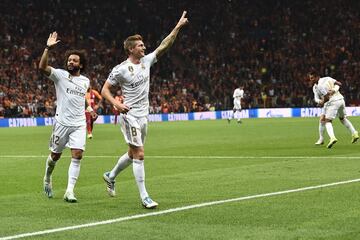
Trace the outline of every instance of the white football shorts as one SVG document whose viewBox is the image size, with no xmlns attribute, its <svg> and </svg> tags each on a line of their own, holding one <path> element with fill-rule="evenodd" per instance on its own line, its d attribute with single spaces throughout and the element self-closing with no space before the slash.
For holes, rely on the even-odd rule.
<svg viewBox="0 0 360 240">
<path fill-rule="evenodd" d="M 338 116 L 340 118 L 342 118 L 346 116 L 346 110 L 344 98 L 339 100 L 333 101 L 327 103 L 324 107 L 325 115 L 326 119 L 334 119 Z"/>
<path fill-rule="evenodd" d="M 120 121 L 121 130 L 122 132 L 126 142 L 131 145 L 139 147 L 144 145 L 147 133 L 148 119 L 147 117 L 135 117 L 130 115 L 124 114 L 120 114 L 119 123 Z"/>
<path fill-rule="evenodd" d="M 237 99 L 235 97 L 233 102 L 234 106 L 233 109 L 236 110 L 240 110 L 241 108 L 241 103 L 240 99 Z"/>
<path fill-rule="evenodd" d="M 67 147 L 71 149 L 80 149 L 84 151 L 85 150 L 86 140 L 86 126 L 64 126 L 57 122 L 55 122 L 49 144 L 49 150 L 52 152 L 56 153 L 60 153 Z"/>
</svg>

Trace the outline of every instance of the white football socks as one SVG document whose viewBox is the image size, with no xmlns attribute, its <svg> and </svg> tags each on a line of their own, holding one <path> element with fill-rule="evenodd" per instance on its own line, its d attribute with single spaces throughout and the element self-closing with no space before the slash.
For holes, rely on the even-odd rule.
<svg viewBox="0 0 360 240">
<path fill-rule="evenodd" d="M 111 171 L 109 175 L 109 178 L 112 180 L 114 180 L 117 175 L 123 170 L 129 166 L 132 162 L 132 160 L 129 156 L 127 152 L 125 154 L 120 157 L 117 163 Z"/>
<path fill-rule="evenodd" d="M 145 174 L 144 165 L 144 161 L 142 160 L 133 159 L 133 173 L 138 187 L 141 199 L 148 197 L 148 194 L 145 187 Z"/>
<path fill-rule="evenodd" d="M 46 182 L 50 183 L 51 179 L 51 176 L 56 164 L 56 161 L 53 161 L 52 157 L 51 159 L 51 155 L 50 153 L 46 161 L 45 172 L 45 176 L 44 178 Z"/>
<path fill-rule="evenodd" d="M 80 167 L 81 161 L 78 159 L 72 158 L 71 161 L 68 172 L 68 184 L 66 192 L 73 192 L 76 182 L 79 176 L 80 171 Z"/>
<path fill-rule="evenodd" d="M 325 125 L 327 132 L 330 138 L 331 139 L 335 138 L 333 127 L 333 126 L 331 122 L 326 122 Z"/>
<path fill-rule="evenodd" d="M 324 133 L 325 127 L 325 123 L 320 121 L 319 124 L 319 140 L 324 140 Z"/>
<path fill-rule="evenodd" d="M 352 134 L 354 134 L 356 130 L 354 128 L 351 122 L 346 118 L 345 118 L 341 121 L 342 123 L 351 133 Z"/>
</svg>

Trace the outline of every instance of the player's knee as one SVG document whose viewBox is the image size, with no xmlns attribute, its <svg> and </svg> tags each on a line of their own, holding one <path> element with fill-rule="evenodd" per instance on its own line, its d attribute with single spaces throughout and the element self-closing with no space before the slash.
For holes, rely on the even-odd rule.
<svg viewBox="0 0 360 240">
<path fill-rule="evenodd" d="M 128 151 L 128 155 L 131 159 L 135 158 L 133 157 L 133 153 L 130 148 Z"/>
<path fill-rule="evenodd" d="M 143 160 L 144 158 L 144 148 L 142 146 L 140 147 L 132 145 L 129 145 L 129 149 L 128 154 L 129 152 L 129 157 L 133 159 Z"/>
<path fill-rule="evenodd" d="M 132 151 L 132 158 L 134 159 L 143 160 L 144 158 L 144 152 L 143 148 L 133 148 Z"/>
<path fill-rule="evenodd" d="M 51 152 L 51 159 L 54 161 L 56 161 L 60 159 L 61 155 L 61 153 L 57 153 Z"/>
<path fill-rule="evenodd" d="M 143 160 L 144 158 L 144 151 L 143 150 L 139 150 L 134 152 L 133 153 L 133 159 Z"/>
<path fill-rule="evenodd" d="M 82 153 L 78 153 L 80 154 L 74 154 L 73 153 L 72 158 L 80 160 L 82 159 Z"/>
<path fill-rule="evenodd" d="M 72 158 L 74 158 L 80 160 L 82 159 L 82 155 L 83 151 L 79 149 L 75 149 L 77 150 L 72 150 Z"/>
</svg>

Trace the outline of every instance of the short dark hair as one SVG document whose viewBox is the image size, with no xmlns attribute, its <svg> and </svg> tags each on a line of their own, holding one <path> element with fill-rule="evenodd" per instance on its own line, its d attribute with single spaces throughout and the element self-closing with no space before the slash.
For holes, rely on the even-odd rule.
<svg viewBox="0 0 360 240">
<path fill-rule="evenodd" d="M 85 72 L 87 65 L 86 51 L 84 50 L 79 50 L 73 49 L 71 50 L 67 50 L 65 53 L 64 68 L 67 69 L 67 62 L 70 55 L 75 55 L 79 56 L 80 60 L 80 64 L 82 65 L 82 68 L 80 68 L 80 73 L 81 73 Z"/>
<path fill-rule="evenodd" d="M 319 76 L 318 71 L 313 67 L 309 69 L 311 70 L 308 71 L 308 75 L 317 76 L 315 77 Z"/>
</svg>

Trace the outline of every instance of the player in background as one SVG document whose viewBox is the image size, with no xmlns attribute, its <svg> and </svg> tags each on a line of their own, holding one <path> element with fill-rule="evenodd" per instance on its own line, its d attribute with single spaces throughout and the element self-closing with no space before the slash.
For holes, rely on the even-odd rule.
<svg viewBox="0 0 360 240">
<path fill-rule="evenodd" d="M 359 137 L 358 133 L 353 126 L 351 122 L 347 119 L 346 114 L 346 108 L 344 98 L 342 94 L 338 91 L 342 83 L 330 77 L 325 77 L 321 78 L 315 71 L 311 71 L 308 75 L 310 82 L 313 84 L 317 83 L 315 90 L 320 98 L 319 105 L 324 107 L 325 123 L 325 127 L 328 134 L 330 138 L 327 148 L 331 148 L 338 140 L 335 136 L 333 128 L 332 121 L 334 119 L 338 116 L 341 122 L 350 132 L 352 137 L 351 142 L 354 143 L 358 142 Z"/>
<path fill-rule="evenodd" d="M 242 110 L 241 103 L 241 99 L 244 98 L 244 88 L 243 86 L 239 86 L 241 87 L 235 89 L 233 95 L 234 100 L 233 101 L 234 106 L 233 107 L 233 111 L 231 115 L 232 116 L 228 118 L 228 123 L 230 123 L 231 119 L 234 119 L 236 113 L 237 115 L 237 123 L 242 123 L 240 113 Z"/>
<path fill-rule="evenodd" d="M 68 202 L 77 202 L 74 192 L 74 188 L 80 172 L 80 161 L 82 157 L 86 142 L 86 128 L 85 113 L 86 103 L 85 96 L 90 83 L 89 79 L 81 74 L 86 69 L 86 59 L 83 51 L 75 50 L 68 50 L 65 54 L 65 70 L 61 69 L 56 69 L 48 65 L 48 56 L 49 52 L 60 40 L 57 39 L 57 33 L 54 32 L 50 34 L 39 64 L 39 71 L 54 82 L 56 91 L 57 105 L 54 124 L 50 140 L 49 147 L 50 153 L 46 161 L 44 181 L 44 190 L 47 197 L 53 198 L 52 179 L 52 173 L 58 160 L 59 160 L 65 147 L 71 148 L 71 161 L 68 172 L 68 183 L 66 191 L 64 195 L 64 200 Z M 96 119 L 96 112 L 91 112 L 92 116 Z"/>
<path fill-rule="evenodd" d="M 115 178 L 119 173 L 131 164 L 133 168 L 133 172 L 141 198 L 142 204 L 145 208 L 149 209 L 157 207 L 158 203 L 152 200 L 149 196 L 145 187 L 144 149 L 144 145 L 147 131 L 149 108 L 149 98 L 150 68 L 173 44 L 181 28 L 188 23 L 187 15 L 185 10 L 175 27 L 170 33 L 152 53 L 145 55 L 146 48 L 140 35 L 129 36 L 124 42 L 124 49 L 128 56 L 128 59 L 113 68 L 104 85 L 102 91 L 102 96 L 106 99 L 120 111 L 120 116 L 119 121 L 121 125 L 121 129 L 128 146 L 128 151 L 120 157 L 113 169 L 109 172 L 104 173 L 103 177 L 107 185 L 107 191 L 110 196 L 115 196 Z M 110 88 L 115 85 L 120 85 L 124 98 L 124 103 L 117 102 L 110 92 Z"/>
<path fill-rule="evenodd" d="M 121 90 L 118 90 L 116 93 L 115 97 L 114 97 L 117 102 L 122 103 L 124 102 L 124 96 L 123 98 Z M 114 121 L 114 125 L 118 124 L 117 123 L 117 119 L 120 113 L 120 112 L 115 106 L 114 104 L 113 109 L 113 113 L 115 117 Z"/>
<path fill-rule="evenodd" d="M 319 122 L 319 138 L 317 142 L 315 142 L 315 145 L 320 145 L 324 144 L 324 139 L 325 121 L 325 113 L 320 94 L 318 90 L 318 87 L 316 82 L 315 82 L 312 87 L 314 95 L 314 100 L 317 104 L 317 105 L 321 107 L 321 112 Z M 336 88 L 340 86 L 339 85 L 335 85 Z"/>
<path fill-rule="evenodd" d="M 86 94 L 86 99 L 89 106 L 86 110 L 85 112 L 86 116 L 87 132 L 87 137 L 90 139 L 94 138 L 93 137 L 93 133 L 92 135 L 94 124 L 94 123 L 96 120 L 91 116 L 91 112 L 96 111 L 98 108 L 102 100 L 102 97 L 97 90 L 94 89 L 90 86 Z"/>
</svg>

